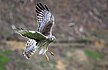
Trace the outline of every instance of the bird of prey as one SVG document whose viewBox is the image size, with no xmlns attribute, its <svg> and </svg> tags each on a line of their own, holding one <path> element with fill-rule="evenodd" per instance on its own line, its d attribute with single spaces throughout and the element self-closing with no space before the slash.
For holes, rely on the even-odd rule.
<svg viewBox="0 0 108 70">
<path fill-rule="evenodd" d="M 23 53 L 26 58 L 29 59 L 33 53 L 34 54 L 37 50 L 39 53 L 39 54 L 44 55 L 45 55 L 45 56 L 47 59 L 48 61 L 49 59 L 46 53 L 47 51 L 51 53 L 53 56 L 53 51 L 52 53 L 49 49 L 48 51 L 48 46 L 51 42 L 55 41 L 56 37 L 55 39 L 55 36 L 52 35 L 52 28 L 54 24 L 54 17 L 50 11 L 49 10 L 47 6 L 42 4 L 43 3 L 37 3 L 36 7 L 37 19 L 38 26 L 36 30 L 37 31 L 32 31 L 20 29 L 20 30 L 15 27 L 16 26 L 12 26 L 13 29 L 19 34 L 24 37 L 28 38 L 28 40 L 26 44 L 26 46 Z"/>
</svg>

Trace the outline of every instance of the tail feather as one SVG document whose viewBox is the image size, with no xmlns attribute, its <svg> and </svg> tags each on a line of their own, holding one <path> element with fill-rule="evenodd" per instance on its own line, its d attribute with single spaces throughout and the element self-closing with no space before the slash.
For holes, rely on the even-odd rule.
<svg viewBox="0 0 108 70">
<path fill-rule="evenodd" d="M 36 43 L 37 43 L 35 40 L 31 39 L 29 39 L 26 44 L 26 48 L 24 50 L 23 54 L 26 58 L 27 59 L 28 59 L 37 51 L 38 47 L 37 45 L 36 47 Z"/>
</svg>

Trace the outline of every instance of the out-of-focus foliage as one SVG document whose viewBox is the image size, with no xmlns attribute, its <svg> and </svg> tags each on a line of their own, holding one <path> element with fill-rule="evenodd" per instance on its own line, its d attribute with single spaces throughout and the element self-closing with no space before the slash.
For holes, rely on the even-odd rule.
<svg viewBox="0 0 108 70">
<path fill-rule="evenodd" d="M 5 64 L 9 62 L 10 58 L 9 60 L 8 54 L 12 53 L 11 52 L 10 50 L 0 50 L 0 70 L 5 70 Z"/>
<path fill-rule="evenodd" d="M 94 60 L 101 60 L 105 57 L 104 56 L 102 53 L 93 51 L 91 50 L 85 50 L 85 53 L 86 55 Z"/>
</svg>

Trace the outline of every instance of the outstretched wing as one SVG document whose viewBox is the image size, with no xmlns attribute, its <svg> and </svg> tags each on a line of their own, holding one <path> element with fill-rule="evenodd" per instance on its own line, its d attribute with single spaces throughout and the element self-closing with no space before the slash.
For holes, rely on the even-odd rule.
<svg viewBox="0 0 108 70">
<path fill-rule="evenodd" d="M 22 36 L 28 38 L 33 39 L 37 41 L 46 40 L 47 37 L 41 33 L 36 31 L 30 31 L 17 28 L 13 25 L 12 24 L 12 29 L 17 33 Z"/>
<path fill-rule="evenodd" d="M 39 32 L 33 31 L 29 31 L 23 30 L 18 32 L 20 33 L 20 34 L 25 37 L 36 40 L 37 41 L 45 40 L 46 38 L 46 36 L 45 36 Z"/>
<path fill-rule="evenodd" d="M 53 34 L 52 33 L 52 27 L 54 24 L 54 17 L 51 13 L 46 5 L 42 5 L 41 3 L 38 3 L 36 7 L 37 16 L 37 20 L 38 26 L 37 31 L 38 31 L 45 35 L 46 36 Z"/>
</svg>

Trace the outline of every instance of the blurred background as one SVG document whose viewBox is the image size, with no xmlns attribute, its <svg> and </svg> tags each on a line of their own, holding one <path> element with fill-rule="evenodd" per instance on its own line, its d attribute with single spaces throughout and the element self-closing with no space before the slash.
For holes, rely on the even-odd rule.
<svg viewBox="0 0 108 70">
<path fill-rule="evenodd" d="M 108 70 L 108 0 L 0 0 L 0 70 Z M 49 8 L 55 17 L 55 25 L 53 29 L 53 34 L 56 36 L 57 40 L 53 43 L 50 44 L 49 49 L 51 49 L 55 54 L 55 56 L 50 56 L 52 55 L 48 54 L 50 61 L 48 62 L 45 60 L 43 56 L 37 54 L 37 53 L 28 60 L 26 60 L 22 53 L 26 43 L 27 39 L 23 38 L 17 34 L 15 34 L 11 27 L 11 25 L 15 25 L 17 27 L 26 29 L 31 30 L 36 30 L 37 26 L 36 19 L 35 7 L 38 2 L 42 2 L 44 4 L 48 5 Z"/>
</svg>

